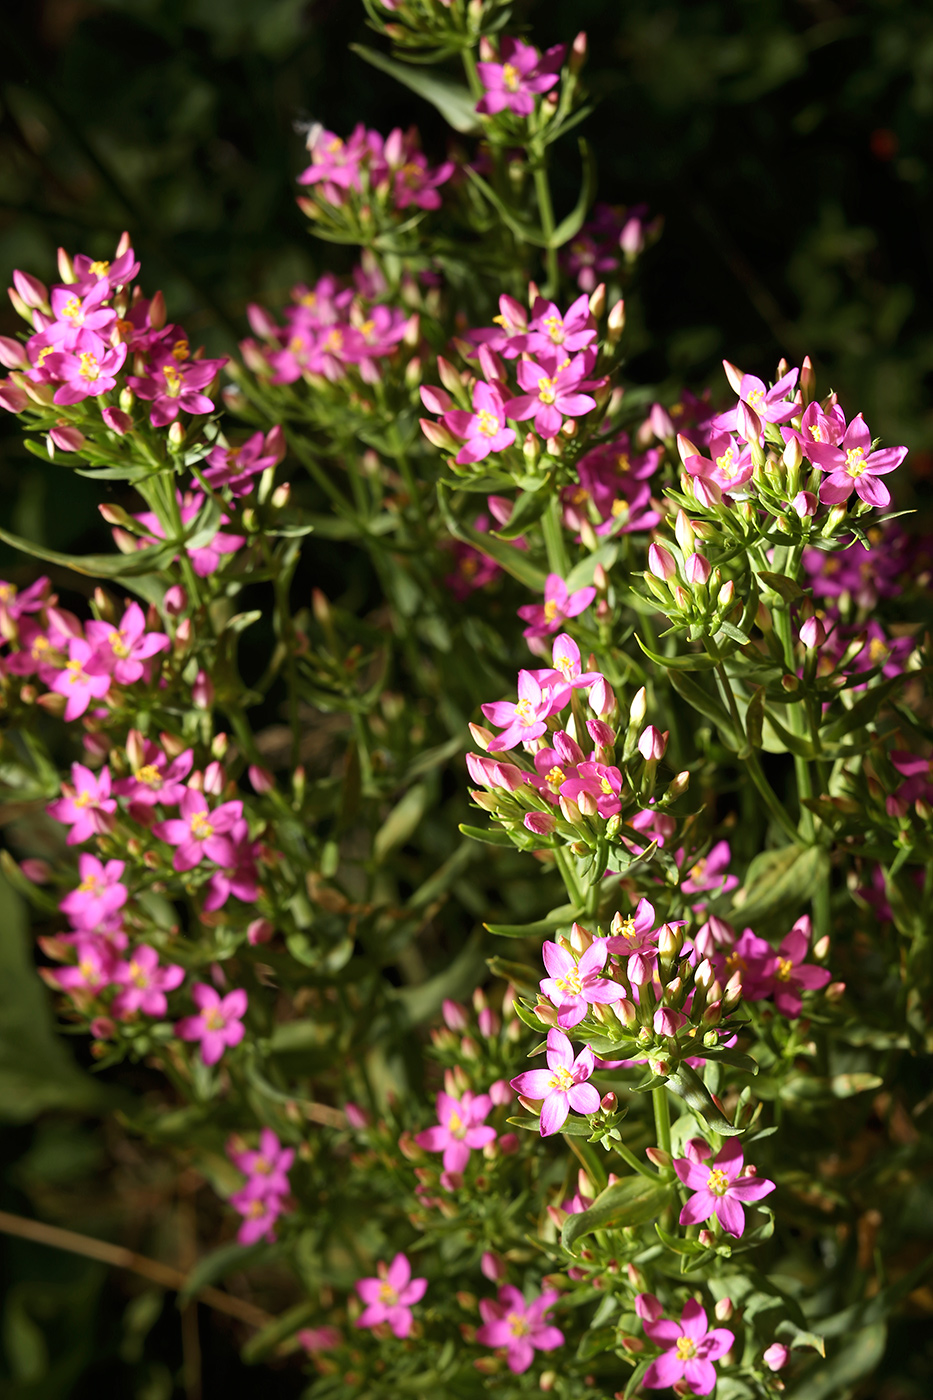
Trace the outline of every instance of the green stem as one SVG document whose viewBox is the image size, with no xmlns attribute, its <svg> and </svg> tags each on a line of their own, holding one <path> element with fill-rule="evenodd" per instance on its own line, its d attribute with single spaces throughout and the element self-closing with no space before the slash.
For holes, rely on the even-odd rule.
<svg viewBox="0 0 933 1400">
<path fill-rule="evenodd" d="M 671 1131 L 669 1102 L 665 1086 L 661 1085 L 652 1089 L 652 1099 L 657 1137 L 657 1146 L 670 1156 L 671 1150 Z"/>
<path fill-rule="evenodd" d="M 542 530 L 550 572 L 556 573 L 564 580 L 570 571 L 570 567 L 563 536 L 561 502 L 556 489 L 542 518 Z"/>
<path fill-rule="evenodd" d="M 657 1183 L 658 1178 L 657 1173 L 638 1160 L 632 1152 L 619 1141 L 613 1140 L 613 1150 L 637 1173 Z"/>
<path fill-rule="evenodd" d="M 545 297 L 552 298 L 556 296 L 559 283 L 557 248 L 550 246 L 555 227 L 553 209 L 546 166 L 542 159 L 535 165 L 534 174 L 535 188 L 543 234 L 548 241 L 545 256 L 548 280 L 545 289 Z"/>
<path fill-rule="evenodd" d="M 769 812 L 793 842 L 798 839 L 798 831 L 790 817 L 778 799 L 766 777 L 754 752 L 752 750 L 741 758 L 756 788 L 762 797 Z M 737 737 L 741 741 L 745 735 L 735 698 L 724 664 L 719 660 L 716 667 L 721 687 L 729 705 L 730 713 Z"/>
<path fill-rule="evenodd" d="M 571 902 L 576 910 L 582 912 L 585 905 L 585 899 L 571 862 L 572 858 L 568 853 L 560 848 L 556 848 L 554 853 L 556 864 Z"/>
</svg>

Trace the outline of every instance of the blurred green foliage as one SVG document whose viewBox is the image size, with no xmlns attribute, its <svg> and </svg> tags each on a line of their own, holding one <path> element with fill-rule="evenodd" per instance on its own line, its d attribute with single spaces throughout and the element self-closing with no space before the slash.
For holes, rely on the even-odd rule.
<svg viewBox="0 0 933 1400">
<path fill-rule="evenodd" d="M 782 355 L 795 363 L 808 351 L 845 402 L 860 404 L 876 434 L 911 445 L 915 483 L 933 472 L 933 243 L 933 170 L 928 135 L 933 107 L 933 7 L 923 0 L 518 0 L 515 13 L 541 44 L 570 40 L 580 27 L 590 34 L 589 84 L 600 105 L 587 131 L 598 156 L 602 200 L 646 203 L 665 218 L 665 237 L 646 260 L 632 319 L 632 376 L 647 383 L 716 381 L 721 356 L 765 375 Z M 318 119 L 342 133 L 360 120 L 382 129 L 417 121 L 431 153 L 440 156 L 446 138 L 434 111 L 347 52 L 349 42 L 370 42 L 361 6 L 346 0 L 38 0 L 6 11 L 0 69 L 0 266 L 52 277 L 57 244 L 106 256 L 125 226 L 143 261 L 142 285 L 165 290 L 171 315 L 214 352 L 230 350 L 245 329 L 244 307 L 253 298 L 276 305 L 293 282 L 340 263 L 344 251 L 313 243 L 293 200 L 304 149 L 296 123 Z M 167 1166 L 139 1160 L 133 1145 L 97 1118 L 106 1096 L 56 1036 L 29 961 L 21 914 L 5 886 L 0 891 L 0 1120 L 11 1125 L 3 1133 L 0 1205 L 177 1258 L 176 1213 Z M 299 1394 L 298 1372 L 253 1376 L 238 1369 L 233 1330 L 201 1322 L 201 1366 L 184 1352 L 173 1299 L 85 1261 L 0 1236 L 6 1294 L 0 1319 L 0 1398 L 14 1400 L 118 1394 L 140 1400 L 237 1394 L 261 1385 L 264 1397 Z M 96 486 L 25 456 L 18 433 L 0 438 L 0 518 L 15 531 L 58 548 L 82 548 L 100 534 Z M 886 1400 L 926 1400 L 933 1370 L 928 1325 L 922 1314 L 892 1331 L 880 1394 Z M 579 185 L 574 145 L 569 143 L 559 194 L 568 209 Z M 326 553 L 328 592 L 339 592 L 336 555 Z M 14 333 L 16 316 L 6 309 L 0 331 Z M 26 568 L 4 553 L 4 568 Z"/>
</svg>

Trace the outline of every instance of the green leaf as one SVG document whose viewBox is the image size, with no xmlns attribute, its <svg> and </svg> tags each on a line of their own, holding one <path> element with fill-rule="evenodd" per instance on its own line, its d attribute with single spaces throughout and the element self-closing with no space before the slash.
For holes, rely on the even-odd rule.
<svg viewBox="0 0 933 1400">
<path fill-rule="evenodd" d="M 596 193 L 596 171 L 595 160 L 590 145 L 581 138 L 578 143 L 583 167 L 583 178 L 580 192 L 575 208 L 557 226 L 550 239 L 550 247 L 556 249 L 575 237 L 581 227 Z"/>
<path fill-rule="evenodd" d="M 458 521 L 450 509 L 446 488 L 438 483 L 438 497 L 440 509 L 450 533 L 456 538 L 472 546 L 494 560 L 520 582 L 535 592 L 544 593 L 545 573 L 529 560 L 526 552 L 488 534 L 480 533 L 466 523 Z"/>
<path fill-rule="evenodd" d="M 293 1335 L 295 1331 L 311 1318 L 320 1307 L 316 1299 L 306 1299 L 287 1310 L 251 1337 L 242 1348 L 241 1355 L 244 1363 L 251 1364 L 261 1359 L 280 1342 Z"/>
<path fill-rule="evenodd" d="M 884 1082 L 881 1076 L 865 1072 L 843 1073 L 835 1075 L 830 1081 L 830 1086 L 834 1095 L 839 1098 L 853 1097 L 861 1093 L 881 1088 Z"/>
<path fill-rule="evenodd" d="M 433 105 L 452 128 L 462 134 L 478 134 L 482 128 L 475 109 L 475 99 L 466 87 L 454 82 L 444 75 L 428 69 L 409 67 L 361 44 L 351 44 L 350 49 L 368 63 L 386 73 Z"/>
<path fill-rule="evenodd" d="M 523 925 L 515 925 L 485 924 L 484 926 L 489 932 L 499 936 L 513 938 L 525 938 L 538 937 L 550 933 L 563 926 L 572 924 L 577 912 L 574 905 L 568 904 L 554 909 L 543 919 Z"/>
<path fill-rule="evenodd" d="M 445 999 L 461 1000 L 469 996 L 484 976 L 486 966 L 483 954 L 481 934 L 473 934 L 450 965 L 419 986 L 403 988 L 396 992 L 394 1001 L 402 1008 L 407 1025 L 419 1025 L 435 1016 L 439 1012 Z"/>
<path fill-rule="evenodd" d="M 199 1261 L 187 1276 L 184 1286 L 178 1291 L 178 1303 L 181 1307 L 206 1288 L 220 1280 L 233 1271 L 248 1267 L 259 1261 L 259 1256 L 266 1258 L 281 1252 L 280 1248 L 269 1249 L 268 1245 L 261 1244 L 246 1246 L 232 1242 L 212 1251 Z"/>
<path fill-rule="evenodd" d="M 149 573 L 162 567 L 170 561 L 177 551 L 177 546 L 173 544 L 161 544 L 145 548 L 130 554 L 73 556 L 48 549 L 0 528 L 0 540 L 21 552 L 93 578 L 107 577 L 112 578 L 128 577 Z"/>
<path fill-rule="evenodd" d="M 759 686 L 754 689 L 746 710 L 745 719 L 746 734 L 750 750 L 761 748 L 765 700 L 765 688 Z"/>
<path fill-rule="evenodd" d="M 618 556 L 620 545 L 616 542 L 610 541 L 600 546 L 576 565 L 570 572 L 565 580 L 569 593 L 592 584 L 597 565 L 601 565 L 607 571 L 611 569 Z"/>
<path fill-rule="evenodd" d="M 799 1327 L 795 1322 L 789 1319 L 783 1319 L 776 1328 L 777 1335 L 789 1338 L 791 1347 L 795 1349 L 811 1348 L 825 1358 L 825 1341 L 822 1335 Z"/>
<path fill-rule="evenodd" d="M 883 701 L 896 689 L 905 683 L 909 673 L 905 673 L 868 687 L 864 695 L 842 716 L 836 719 L 821 732 L 821 739 L 827 743 L 835 743 L 853 731 L 863 729 L 877 714 Z"/>
<path fill-rule="evenodd" d="M 592 1132 L 591 1126 L 587 1120 L 576 1118 L 568 1118 L 560 1130 L 560 1135 L 575 1136 L 589 1138 Z M 529 1114 L 509 1118 L 507 1121 L 509 1125 L 540 1134 L 540 1120 L 537 1116 Z"/>
<path fill-rule="evenodd" d="M 573 1254 L 573 1246 L 578 1239 L 596 1229 L 607 1227 L 619 1228 L 641 1224 L 658 1217 L 671 1197 L 672 1189 L 669 1185 L 639 1175 L 625 1178 L 604 1189 L 585 1212 L 568 1217 L 562 1228 L 562 1241 L 563 1247 Z"/>
<path fill-rule="evenodd" d="M 478 828 L 465 824 L 461 824 L 457 827 L 461 834 L 477 841 L 492 845 L 514 847 L 514 843 L 508 832 L 493 827 L 489 828 Z"/>
<path fill-rule="evenodd" d="M 689 1065 L 682 1063 L 667 1079 L 667 1086 L 686 1102 L 693 1111 L 698 1114 L 718 1133 L 723 1136 L 738 1136 L 742 1131 L 729 1121 L 715 1103 L 705 1085 L 696 1072 Z"/>
<path fill-rule="evenodd" d="M 29 1121 L 48 1109 L 91 1112 L 103 1111 L 112 1100 L 104 1087 L 77 1067 L 54 1025 L 46 991 L 36 972 L 21 901 L 5 881 L 0 880 L 0 1121 L 19 1123 Z"/>
<path fill-rule="evenodd" d="M 639 1362 L 626 1385 L 624 1393 L 624 1400 L 629 1400 L 635 1393 L 638 1389 L 651 1364 L 651 1359 L 646 1359 Z"/>
<path fill-rule="evenodd" d="M 716 663 L 710 656 L 702 652 L 669 657 L 654 651 L 645 644 L 636 633 L 636 640 L 643 653 L 656 664 L 665 669 L 673 672 L 677 671 L 708 670 L 714 669 Z"/>
<path fill-rule="evenodd" d="M 543 484 L 541 490 L 523 492 L 517 499 L 507 524 L 493 532 L 495 538 L 508 541 L 514 540 L 520 536 L 543 515 L 549 504 L 550 492 Z"/>
<path fill-rule="evenodd" d="M 790 1400 L 834 1400 L 850 1391 L 846 1388 L 857 1383 L 867 1381 L 883 1356 L 887 1338 L 887 1328 L 885 1322 L 879 1321 L 843 1339 L 839 1351 L 828 1360 L 818 1363 L 790 1393 Z"/>
<path fill-rule="evenodd" d="M 785 602 L 793 603 L 803 596 L 803 592 L 797 583 L 792 579 L 782 574 L 758 570 L 758 578 L 781 597 Z"/>
<path fill-rule="evenodd" d="M 778 909 L 795 909 L 808 900 L 821 881 L 829 877 L 829 856 L 821 846 L 806 847 L 793 844 L 759 854 L 750 864 L 743 889 L 739 890 L 733 900 L 733 916 L 750 924 Z"/>
<path fill-rule="evenodd" d="M 678 670 L 672 669 L 670 673 L 670 680 L 673 687 L 689 705 L 715 725 L 723 742 L 733 751 L 738 752 L 741 746 L 741 738 L 737 734 L 731 717 L 722 702 L 691 677 Z"/>
<path fill-rule="evenodd" d="M 816 750 L 811 740 L 801 735 L 797 735 L 787 729 L 771 712 L 764 714 L 764 722 L 785 750 L 812 761 L 816 755 Z"/>
<path fill-rule="evenodd" d="M 503 221 L 519 239 L 538 247 L 544 248 L 548 246 L 547 240 L 536 226 L 527 222 L 507 203 L 497 193 L 476 171 L 471 165 L 463 167 L 473 184 L 479 188 L 488 201 L 499 214 Z"/>
<path fill-rule="evenodd" d="M 375 835 L 373 843 L 373 858 L 377 864 L 381 864 L 391 852 L 403 845 L 412 837 L 424 814 L 428 800 L 428 789 L 426 784 L 420 783 L 409 789 L 390 813 Z"/>
</svg>

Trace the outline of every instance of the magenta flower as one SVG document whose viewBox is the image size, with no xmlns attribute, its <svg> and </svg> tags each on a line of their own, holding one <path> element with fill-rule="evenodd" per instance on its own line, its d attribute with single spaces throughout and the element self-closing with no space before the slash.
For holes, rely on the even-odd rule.
<svg viewBox="0 0 933 1400">
<path fill-rule="evenodd" d="M 114 965 L 113 951 L 104 938 L 79 937 L 75 946 L 76 964 L 48 971 L 48 980 L 60 989 L 85 1000 L 99 994 L 112 980 Z"/>
<path fill-rule="evenodd" d="M 822 444 L 837 445 L 843 437 L 847 426 L 841 407 L 836 402 L 825 407 L 815 400 L 809 404 L 802 414 L 800 429 L 783 426 L 780 431 L 786 443 L 793 437 L 797 439 L 805 458 L 811 460 L 810 450 L 814 444 Z"/>
<path fill-rule="evenodd" d="M 493 115 L 507 109 L 522 117 L 528 117 L 533 113 L 537 96 L 552 89 L 558 83 L 558 73 L 564 58 L 565 45 L 557 45 L 548 50 L 540 58 L 536 48 L 506 35 L 502 40 L 499 53 L 501 63 L 483 62 L 477 63 L 477 70 L 486 91 L 476 106 L 477 111 L 486 115 Z"/>
<path fill-rule="evenodd" d="M 743 1152 L 737 1139 L 731 1138 L 725 1145 L 712 1165 L 683 1158 L 674 1160 L 674 1169 L 679 1178 L 694 1194 L 681 1209 L 680 1220 L 681 1225 L 698 1224 L 715 1216 L 726 1233 L 739 1238 L 743 1233 L 745 1222 L 743 1205 L 762 1199 L 776 1188 L 774 1183 L 751 1174 L 743 1174 Z"/>
<path fill-rule="evenodd" d="M 377 1277 L 361 1279 L 355 1285 L 359 1296 L 366 1306 L 356 1323 L 357 1328 L 375 1327 L 386 1322 L 396 1337 L 403 1340 L 410 1334 L 413 1320 L 411 1307 L 422 1299 L 427 1289 L 427 1280 L 423 1278 L 411 1278 L 411 1265 L 403 1253 L 397 1253 L 389 1267 L 379 1263 Z"/>
<path fill-rule="evenodd" d="M 547 941 L 543 944 L 542 953 L 548 977 L 540 981 L 540 989 L 558 1010 L 558 1025 L 563 1029 L 570 1029 L 584 1019 L 591 1004 L 609 1004 L 622 998 L 625 994 L 623 988 L 615 982 L 602 977 L 609 951 L 606 940 L 597 938 L 576 962 L 571 953 L 555 942 Z"/>
<path fill-rule="evenodd" d="M 421 209 L 432 210 L 439 208 L 442 202 L 436 188 L 449 180 L 455 169 L 454 163 L 450 160 L 433 169 L 429 168 L 426 157 L 415 147 L 412 137 L 414 133 L 405 134 L 397 127 L 386 138 L 383 155 L 392 179 L 392 190 L 395 207 L 401 210 L 413 205 Z"/>
<path fill-rule="evenodd" d="M 762 422 L 783 423 L 800 413 L 800 403 L 787 397 L 793 394 L 799 372 L 797 368 L 790 370 L 769 389 L 758 376 L 747 374 L 742 375 L 737 392 L 739 400 L 746 403 Z M 729 431 L 735 431 L 739 417 L 737 408 L 718 416 L 714 426 L 725 428 Z M 733 371 L 732 383 L 737 372 Z M 731 367 L 727 366 L 727 374 Z"/>
<path fill-rule="evenodd" d="M 222 998 L 214 988 L 204 983 L 196 983 L 192 990 L 192 999 L 199 1010 L 197 1015 L 184 1018 L 175 1024 L 175 1032 L 183 1041 L 201 1041 L 201 1056 L 204 1063 L 209 1066 L 219 1062 L 226 1048 L 237 1046 L 246 1032 L 242 1022 L 248 1003 L 247 993 L 242 989 L 236 989 Z"/>
<path fill-rule="evenodd" d="M 560 359 L 556 356 L 542 356 L 542 363 L 529 359 L 518 363 L 517 376 L 520 387 L 526 392 L 507 401 L 504 409 L 509 418 L 519 421 L 534 418 L 536 431 L 544 438 L 553 437 L 561 430 L 564 416 L 577 418 L 595 408 L 596 402 L 591 395 L 578 391 L 584 387 L 592 387 L 586 377 L 593 365 L 593 355 L 581 353 L 571 358 Z"/>
<path fill-rule="evenodd" d="M 102 344 L 106 344 L 117 317 L 114 309 L 101 305 L 110 296 L 110 286 L 106 280 L 99 280 L 82 298 L 74 285 L 53 287 L 50 300 L 54 322 L 43 332 L 47 343 L 55 344 L 66 350 L 73 349 L 80 332 L 96 332 Z"/>
<path fill-rule="evenodd" d="M 586 1115 L 595 1113 L 599 1109 L 600 1097 L 597 1088 L 587 1082 L 595 1069 L 593 1051 L 586 1045 L 575 1059 L 571 1042 L 561 1030 L 551 1028 L 547 1038 L 547 1053 L 548 1069 L 525 1071 L 510 1082 L 511 1086 L 521 1095 L 533 1100 L 541 1100 L 540 1135 L 545 1136 L 558 1132 L 571 1110 Z"/>
<path fill-rule="evenodd" d="M 713 1364 L 727 1353 L 735 1341 L 734 1333 L 721 1327 L 709 1331 L 707 1316 L 703 1308 L 692 1299 L 685 1304 L 679 1324 L 667 1319 L 649 1320 L 645 1310 L 637 1306 L 644 1298 L 660 1307 L 650 1295 L 640 1295 L 635 1306 L 643 1320 L 644 1331 L 652 1341 L 668 1349 L 651 1363 L 641 1383 L 645 1388 L 660 1389 L 672 1386 L 678 1381 L 685 1381 L 695 1395 L 708 1395 L 716 1386 L 717 1374 Z"/>
<path fill-rule="evenodd" d="M 597 682 L 604 679 L 599 672 L 582 672 L 580 651 L 575 641 L 567 634 L 560 634 L 554 641 L 552 649 L 552 664 L 557 678 L 574 689 L 581 688 L 585 689 Z"/>
<path fill-rule="evenodd" d="M 125 363 L 127 348 L 122 343 L 115 348 L 110 347 L 92 331 L 81 331 L 76 338 L 72 349 L 65 351 L 54 351 L 45 358 L 43 367 L 52 378 L 62 382 L 54 395 L 54 403 L 61 405 L 68 405 L 108 392 L 115 387 L 117 374 Z"/>
<path fill-rule="evenodd" d="M 252 1245 L 262 1240 L 271 1241 L 275 1239 L 275 1223 L 286 1208 L 281 1197 L 274 1195 L 263 1196 L 250 1194 L 246 1187 L 229 1197 L 229 1202 L 243 1218 L 237 1233 L 237 1241 L 242 1245 Z"/>
<path fill-rule="evenodd" d="M 121 237 L 113 260 L 96 260 L 84 254 L 74 255 L 73 266 L 75 280 L 70 289 L 74 293 L 82 295 L 103 285 L 107 295 L 118 287 L 128 285 L 138 274 L 140 265 L 129 242 L 129 235 L 124 233 Z"/>
<path fill-rule="evenodd" d="M 127 608 L 118 626 L 102 621 L 92 620 L 87 623 L 85 629 L 88 640 L 94 644 L 98 657 L 106 663 L 114 678 L 119 684 L 132 684 L 141 679 L 146 672 L 145 662 L 171 645 L 169 636 L 156 632 L 147 633 L 145 616 L 138 603 L 132 602 Z"/>
<path fill-rule="evenodd" d="M 317 128 L 309 142 L 312 164 L 297 178 L 300 185 L 320 184 L 323 197 L 332 204 L 342 204 L 346 189 L 361 189 L 360 168 L 372 153 L 365 126 L 360 122 L 345 141 L 332 132 Z"/>
<path fill-rule="evenodd" d="M 848 426 L 839 444 L 813 442 L 807 454 L 827 474 L 820 487 L 820 499 L 825 503 L 836 504 L 847 500 L 854 488 L 860 499 L 872 506 L 883 508 L 891 502 L 890 492 L 875 478 L 895 470 L 903 461 L 909 450 L 903 446 L 873 451 L 871 436 L 863 417 L 860 413 Z"/>
<path fill-rule="evenodd" d="M 232 535 L 219 531 L 209 541 L 187 551 L 195 572 L 200 577 L 208 577 L 216 571 L 223 555 L 235 553 L 245 542 L 245 537 Z M 202 510 L 205 500 L 204 495 L 195 491 L 184 495 L 177 493 L 182 524 L 186 526 L 191 524 Z M 140 547 L 150 544 L 155 540 L 164 540 L 166 534 L 155 512 L 144 512 L 133 516 L 150 534 L 151 538 L 140 540 Z M 222 516 L 221 524 L 228 523 L 227 516 Z"/>
<path fill-rule="evenodd" d="M 776 1010 L 789 1019 L 795 1019 L 800 1015 L 802 1008 L 801 992 L 805 990 L 817 990 L 827 985 L 831 978 L 830 970 L 804 963 L 809 948 L 811 928 L 809 917 L 805 915 L 798 919 L 782 942 L 776 956 L 767 971 L 771 986 L 761 994 L 766 996 L 769 990 L 773 993 Z"/>
<path fill-rule="evenodd" d="M 137 746 L 138 751 L 131 775 L 114 783 L 114 793 L 129 800 L 131 813 L 134 806 L 149 808 L 159 804 L 165 806 L 174 806 L 178 804 L 187 790 L 182 781 L 190 772 L 193 762 L 193 750 L 186 750 L 169 764 L 166 754 L 152 741 L 142 741 L 140 736 L 141 749 Z"/>
<path fill-rule="evenodd" d="M 112 1004 L 113 1014 L 122 1020 L 138 1010 L 151 1017 L 163 1017 L 167 1010 L 166 991 L 174 990 L 184 981 L 185 971 L 181 965 L 160 966 L 157 950 L 147 945 L 141 945 L 134 949 L 129 959 L 116 964 L 112 980 L 125 989 L 116 996 Z"/>
<path fill-rule="evenodd" d="M 597 336 L 595 320 L 590 311 L 589 298 L 584 293 L 572 303 L 566 314 L 562 315 L 555 304 L 539 297 L 535 300 L 528 332 L 522 339 L 521 349 L 531 354 L 543 353 L 550 356 L 561 350 L 565 354 L 585 349 Z"/>
<path fill-rule="evenodd" d="M 528 1304 L 517 1287 L 506 1284 L 499 1289 L 497 1301 L 482 1299 L 479 1304 L 483 1325 L 477 1330 L 476 1340 L 487 1347 L 506 1349 L 509 1369 L 517 1375 L 527 1371 L 533 1362 L 535 1350 L 552 1351 L 564 1344 L 564 1334 L 556 1327 L 547 1323 L 546 1314 L 559 1298 L 559 1292 L 550 1288 Z"/>
<path fill-rule="evenodd" d="M 254 434 L 237 448 L 217 446 L 208 454 L 203 475 L 206 481 L 215 488 L 228 485 L 236 497 L 247 493 L 252 487 L 254 477 L 269 468 L 278 464 L 285 455 L 285 440 L 281 427 L 275 426 L 265 437 L 261 431 Z"/>
<path fill-rule="evenodd" d="M 111 796 L 111 775 L 109 767 L 104 766 L 98 779 L 87 767 L 75 762 L 72 766 L 72 783 L 62 783 L 62 797 L 47 806 L 46 810 L 55 820 L 73 827 L 67 838 L 68 845 L 81 844 L 92 836 L 102 834 L 112 827 L 117 804 Z"/>
<path fill-rule="evenodd" d="M 775 956 L 771 945 L 747 927 L 726 954 L 714 954 L 714 964 L 721 981 L 725 982 L 737 972 L 740 976 L 743 996 L 748 1000 L 759 1000 L 769 995 L 771 990 L 771 971 L 775 963 Z"/>
<path fill-rule="evenodd" d="M 714 844 L 707 856 L 700 858 L 690 867 L 686 879 L 681 880 L 681 889 L 687 893 L 714 891 L 721 893 L 728 892 L 738 885 L 738 878 L 727 873 L 731 857 L 730 845 L 724 840 Z M 683 861 L 684 851 L 677 851 L 676 858 L 679 864 Z"/>
<path fill-rule="evenodd" d="M 533 782 L 538 791 L 549 801 L 556 805 L 558 794 L 564 782 L 576 776 L 577 764 L 583 761 L 583 752 L 576 743 L 563 731 L 558 731 L 553 736 L 554 748 L 546 747 L 540 748 L 535 752 L 533 760 L 538 780 Z"/>
<path fill-rule="evenodd" d="M 560 789 L 561 797 L 576 802 L 582 811 L 587 808 L 585 815 L 597 814 L 604 819 L 620 813 L 622 807 L 621 798 L 622 777 L 619 768 L 595 762 L 585 762 L 577 767 L 577 776 L 566 781 Z"/>
<path fill-rule="evenodd" d="M 50 601 L 50 581 L 45 575 L 24 589 L 19 589 L 11 583 L 0 580 L 0 612 L 15 621 L 25 614 L 41 611 Z"/>
<path fill-rule="evenodd" d="M 624 919 L 618 916 L 613 920 L 611 936 L 606 940 L 608 949 L 612 954 L 629 957 L 628 970 L 630 979 L 640 986 L 650 978 L 653 964 L 657 957 L 655 911 L 654 906 L 646 899 L 642 897 L 633 914 Z"/>
<path fill-rule="evenodd" d="M 472 400 L 473 412 L 454 410 L 444 414 L 441 421 L 457 438 L 465 439 L 465 443 L 458 453 L 456 461 L 462 465 L 484 460 L 490 453 L 503 451 L 515 441 L 515 431 L 507 426 L 505 405 L 498 389 L 481 380 L 474 385 Z"/>
<path fill-rule="evenodd" d="M 109 692 L 111 681 L 109 669 L 106 662 L 88 642 L 77 636 L 69 641 L 69 659 L 60 671 L 49 666 L 40 666 L 40 672 L 47 681 L 51 690 L 66 697 L 65 720 L 70 722 L 84 714 L 93 699 L 102 699 Z"/>
<path fill-rule="evenodd" d="M 318 1328 L 305 1328 L 297 1332 L 296 1338 L 310 1355 L 335 1349 L 342 1343 L 342 1335 L 337 1328 L 326 1325 Z"/>
<path fill-rule="evenodd" d="M 711 481 L 722 491 L 738 490 L 750 480 L 754 471 L 750 447 L 740 447 L 730 432 L 712 432 L 709 443 L 709 459 L 700 455 L 688 456 L 684 461 L 685 469 L 691 476 Z"/>
<path fill-rule="evenodd" d="M 82 853 L 79 858 L 80 884 L 61 901 L 59 907 L 68 917 L 74 928 L 91 930 L 122 908 L 128 897 L 128 889 L 119 882 L 125 868 L 125 862 L 118 860 L 108 860 L 105 865 L 94 855 Z"/>
<path fill-rule="evenodd" d="M 564 622 L 584 612 L 596 597 L 596 587 L 588 586 L 569 593 L 565 582 L 557 573 L 551 573 L 546 577 L 543 604 L 524 605 L 518 609 L 518 616 L 530 624 L 522 634 L 527 638 L 535 638 L 558 632 Z"/>
<path fill-rule="evenodd" d="M 222 804 L 211 811 L 203 794 L 190 788 L 185 790 L 180 803 L 181 816 L 157 823 L 153 828 L 154 835 L 177 848 L 173 863 L 176 872 L 182 873 L 197 866 L 204 857 L 222 867 L 234 866 L 237 858 L 236 847 L 227 834 L 242 817 L 242 801 L 236 800 Z"/>
<path fill-rule="evenodd" d="M 215 403 L 202 391 L 210 385 L 227 362 L 227 357 L 211 360 L 189 358 L 188 341 L 180 337 L 170 348 L 168 344 L 153 350 L 146 372 L 142 375 L 129 375 L 127 381 L 138 397 L 151 402 L 150 421 L 154 427 L 163 427 L 175 421 L 180 411 L 196 415 L 211 413 Z"/>
<path fill-rule="evenodd" d="M 540 683 L 531 671 L 521 670 L 517 680 L 518 701 L 514 703 L 502 701 L 485 704 L 481 707 L 484 716 L 497 726 L 502 727 L 502 732 L 488 745 L 489 753 L 510 750 L 520 743 L 528 743 L 544 734 L 548 717 L 564 704 L 563 697 Z M 561 701 L 560 707 L 554 703 L 558 697 Z"/>
<path fill-rule="evenodd" d="M 494 1142 L 496 1138 L 495 1129 L 484 1121 L 493 1106 L 488 1094 L 475 1095 L 467 1089 L 459 1101 L 441 1090 L 437 1097 L 438 1124 L 418 1134 L 415 1141 L 428 1152 L 442 1152 L 443 1171 L 461 1173 L 467 1165 L 471 1150 L 480 1149 Z"/>
<path fill-rule="evenodd" d="M 263 1196 L 272 1195 L 287 1196 L 290 1188 L 288 1173 L 294 1161 L 295 1151 L 291 1148 L 284 1148 L 275 1133 L 269 1127 L 261 1130 L 259 1148 L 237 1151 L 234 1145 L 228 1145 L 228 1157 L 248 1179 L 243 1192 L 253 1196 Z"/>
</svg>

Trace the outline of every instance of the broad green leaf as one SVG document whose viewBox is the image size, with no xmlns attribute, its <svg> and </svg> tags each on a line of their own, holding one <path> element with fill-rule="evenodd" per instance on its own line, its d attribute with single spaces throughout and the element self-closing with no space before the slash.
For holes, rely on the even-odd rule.
<svg viewBox="0 0 933 1400">
<path fill-rule="evenodd" d="M 481 125 L 475 109 L 477 102 L 466 87 L 453 81 L 446 76 L 428 69 L 413 67 L 396 61 L 362 44 L 351 44 L 350 49 L 374 67 L 383 71 L 433 105 L 453 129 L 464 135 L 480 133 Z"/>
<path fill-rule="evenodd" d="M 745 723 L 748 745 L 751 750 L 761 748 L 765 700 L 765 688 L 760 686 L 755 688 L 746 710 L 745 717 Z"/>
<path fill-rule="evenodd" d="M 820 882 L 829 877 L 829 856 L 821 846 L 806 847 L 793 844 L 759 854 L 750 864 L 743 889 L 739 890 L 733 900 L 733 917 L 749 923 L 779 909 L 793 910 L 809 899 Z"/>
<path fill-rule="evenodd" d="M 93 578 L 119 578 L 145 574 L 165 566 L 178 550 L 174 544 L 162 544 L 148 547 L 130 554 L 73 556 L 48 549 L 0 528 L 0 540 L 21 552 Z"/>
<path fill-rule="evenodd" d="M 426 810 L 428 799 L 428 787 L 422 783 L 410 788 L 393 809 L 375 835 L 373 843 L 373 859 L 380 865 L 390 853 L 406 843 L 414 833 Z"/>
<path fill-rule="evenodd" d="M 769 588 L 775 592 L 786 602 L 791 603 L 803 596 L 801 588 L 794 580 L 784 575 L 767 571 L 757 570 L 758 577 Z"/>
<path fill-rule="evenodd" d="M 563 1247 L 572 1253 L 576 1241 L 593 1230 L 608 1227 L 620 1228 L 644 1223 L 656 1219 L 672 1197 L 672 1186 L 639 1175 L 625 1178 L 609 1186 L 598 1195 L 586 1211 L 569 1217 L 563 1226 L 562 1241 Z"/>
</svg>

